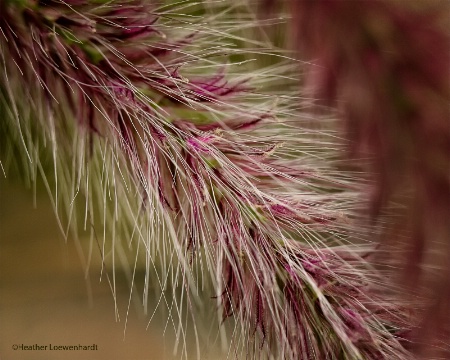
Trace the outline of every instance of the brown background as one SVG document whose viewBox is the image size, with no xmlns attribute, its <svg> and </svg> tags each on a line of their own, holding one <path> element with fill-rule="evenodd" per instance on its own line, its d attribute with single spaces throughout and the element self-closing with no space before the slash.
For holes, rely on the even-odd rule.
<svg viewBox="0 0 450 360">
<path fill-rule="evenodd" d="M 156 316 L 147 330 L 148 317 L 137 307 L 131 306 L 125 339 L 124 334 L 125 319 L 128 297 L 128 286 L 119 282 L 118 306 L 121 318 L 120 322 L 115 322 L 113 297 L 106 281 L 99 282 L 100 260 L 94 258 L 90 271 L 90 283 L 85 279 L 83 269 L 74 242 L 70 238 L 66 244 L 58 228 L 48 196 L 42 191 L 38 191 L 36 209 L 33 205 L 33 192 L 21 184 L 13 184 L 11 179 L 5 180 L 2 175 L 0 182 L 0 360 L 38 359 L 137 359 L 179 359 L 185 357 L 180 353 L 173 357 L 174 333 L 169 331 L 163 336 L 166 317 L 162 313 Z M 49 345 L 98 344 L 98 351 L 12 351 L 13 344 L 34 345 Z M 201 344 L 202 359 L 220 359 L 218 344 Z M 197 358 L 191 342 L 188 346 L 188 358 Z"/>
</svg>

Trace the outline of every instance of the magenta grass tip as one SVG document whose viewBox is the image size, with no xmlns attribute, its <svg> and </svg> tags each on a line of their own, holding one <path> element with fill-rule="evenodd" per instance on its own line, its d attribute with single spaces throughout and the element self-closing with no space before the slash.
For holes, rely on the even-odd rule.
<svg viewBox="0 0 450 360">
<path fill-rule="evenodd" d="M 248 7 L 232 1 L 178 2 L 65 0 L 0 0 L 0 53 L 3 71 L 0 80 L 2 131 L 5 139 L 0 160 L 5 171 L 20 165 L 25 178 L 32 183 L 41 176 L 50 194 L 64 235 L 88 231 L 92 244 L 97 238 L 105 274 L 111 273 L 111 289 L 116 299 L 116 272 L 120 263 L 131 275 L 130 300 L 135 284 L 136 265 L 146 268 L 141 301 L 147 306 L 150 287 L 156 287 L 170 311 L 171 323 L 180 337 L 181 356 L 188 358 L 184 342 L 186 321 L 202 306 L 216 311 L 216 330 L 232 357 L 288 359 L 412 359 L 405 340 L 414 322 L 389 279 L 389 271 L 377 269 L 368 259 L 375 251 L 374 242 L 370 242 L 358 210 L 365 184 L 363 177 L 340 158 L 346 144 L 338 134 L 335 118 L 313 113 L 310 100 L 298 90 L 298 62 L 266 40 L 256 40 L 247 34 L 264 31 L 271 21 L 257 22 Z M 226 328 L 231 319 L 236 328 Z"/>
</svg>

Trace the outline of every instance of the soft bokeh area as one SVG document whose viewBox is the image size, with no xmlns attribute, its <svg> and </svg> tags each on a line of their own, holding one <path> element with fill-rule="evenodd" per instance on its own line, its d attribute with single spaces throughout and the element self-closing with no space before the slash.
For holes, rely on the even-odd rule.
<svg viewBox="0 0 450 360">
<path fill-rule="evenodd" d="M 115 317 L 114 299 L 105 276 L 100 283 L 101 260 L 98 250 L 94 248 L 88 277 L 84 278 L 84 270 L 74 241 L 70 238 L 66 244 L 59 228 L 49 199 L 45 191 L 37 190 L 36 207 L 33 206 L 33 191 L 20 184 L 13 183 L 13 179 L 1 178 L 0 183 L 0 360 L 37 359 L 135 359 L 180 359 L 184 355 L 180 352 L 174 357 L 175 334 L 170 322 L 165 330 L 168 315 L 158 310 L 146 331 L 150 314 L 145 315 L 142 309 L 135 300 L 130 307 L 126 332 L 124 337 L 125 321 L 129 295 L 129 286 L 120 270 L 116 271 L 117 302 L 120 319 L 117 323 Z M 98 351 L 75 350 L 71 351 L 41 351 L 13 350 L 13 345 L 28 345 L 79 345 L 97 345 Z M 205 359 L 220 359 L 220 351 L 211 354 L 211 344 L 199 344 Z M 186 334 L 187 340 L 188 358 L 196 358 L 194 334 Z M 150 293 L 149 312 L 155 308 L 157 300 Z"/>
</svg>

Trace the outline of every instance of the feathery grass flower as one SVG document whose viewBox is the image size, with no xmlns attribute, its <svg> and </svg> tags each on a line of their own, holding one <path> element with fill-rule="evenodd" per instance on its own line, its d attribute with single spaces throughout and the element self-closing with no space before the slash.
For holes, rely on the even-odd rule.
<svg viewBox="0 0 450 360">
<path fill-rule="evenodd" d="M 145 305 L 151 281 L 161 292 L 174 326 L 183 338 L 187 311 L 194 312 L 199 294 L 211 284 L 222 321 L 232 316 L 238 325 L 229 345 L 238 353 L 271 358 L 314 359 L 410 359 L 398 336 L 406 328 L 404 311 L 376 286 L 383 278 L 365 259 L 360 246 L 348 244 L 362 232 L 352 225 L 358 196 L 356 175 L 333 169 L 330 163 L 341 145 L 332 131 L 318 130 L 298 123 L 300 97 L 293 92 L 295 62 L 286 58 L 267 68 L 255 68 L 247 61 L 249 56 L 280 55 L 260 42 L 247 40 L 254 48 L 237 49 L 236 44 L 243 40 L 241 29 L 257 24 L 234 21 L 226 4 L 182 2 L 173 6 L 142 1 L 41 0 L 4 1 L 0 2 L 0 51 L 3 70 L 0 81 L 2 126 L 9 145 L 3 147 L 2 164 L 22 161 L 31 180 L 36 181 L 38 173 L 44 178 L 58 214 L 63 205 L 67 222 L 59 221 L 64 233 L 81 225 L 90 230 L 93 242 L 97 222 L 103 224 L 103 238 L 100 247 L 103 264 L 112 266 L 111 290 L 116 294 L 115 268 L 118 261 L 133 269 L 123 253 L 123 241 L 146 266 L 143 300 Z M 43 154 L 47 146 L 52 152 L 54 179 L 47 179 L 48 161 Z M 11 157 L 11 149 L 21 149 L 19 160 Z"/>
</svg>

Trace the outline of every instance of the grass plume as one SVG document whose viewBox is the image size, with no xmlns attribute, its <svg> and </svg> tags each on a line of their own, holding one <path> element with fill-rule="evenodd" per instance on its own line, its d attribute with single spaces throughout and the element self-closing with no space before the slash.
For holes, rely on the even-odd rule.
<svg viewBox="0 0 450 360">
<path fill-rule="evenodd" d="M 115 271 L 119 261 L 131 270 L 133 266 L 119 251 L 124 245 L 134 250 L 136 261 L 145 261 L 146 273 L 142 300 L 145 306 L 151 282 L 155 283 L 170 313 L 170 319 L 183 345 L 184 325 L 206 293 L 214 299 L 203 300 L 203 306 L 218 307 L 219 323 L 233 317 L 237 325 L 231 336 L 229 348 L 237 356 L 301 359 L 412 359 L 401 340 L 411 325 L 402 303 L 394 301 L 394 289 L 383 288 L 385 274 L 372 267 L 366 258 L 374 251 L 372 244 L 356 245 L 365 239 L 357 211 L 363 179 L 357 173 L 339 169 L 335 162 L 345 147 L 334 128 L 335 119 L 322 118 L 321 127 L 311 126 L 310 100 L 297 91 L 297 62 L 265 42 L 243 38 L 242 29 L 261 29 L 250 13 L 231 2 L 182 2 L 172 5 L 138 1 L 42 0 L 0 1 L 0 51 L 3 70 L 0 82 L 2 130 L 7 142 L 2 148 L 2 169 L 21 162 L 26 176 L 34 183 L 39 175 L 43 177 L 58 214 L 63 213 L 67 220 L 59 223 L 64 234 L 83 226 L 95 239 L 95 224 L 102 224 L 99 246 L 104 264 L 112 266 L 111 287 L 115 297 Z M 275 57 L 274 65 L 258 68 L 249 60 L 263 56 Z M 55 175 L 47 181 L 48 162 Z M 236 20 L 233 11 L 242 11 L 243 20 Z M 247 43 L 241 50 L 236 44 Z"/>
</svg>

